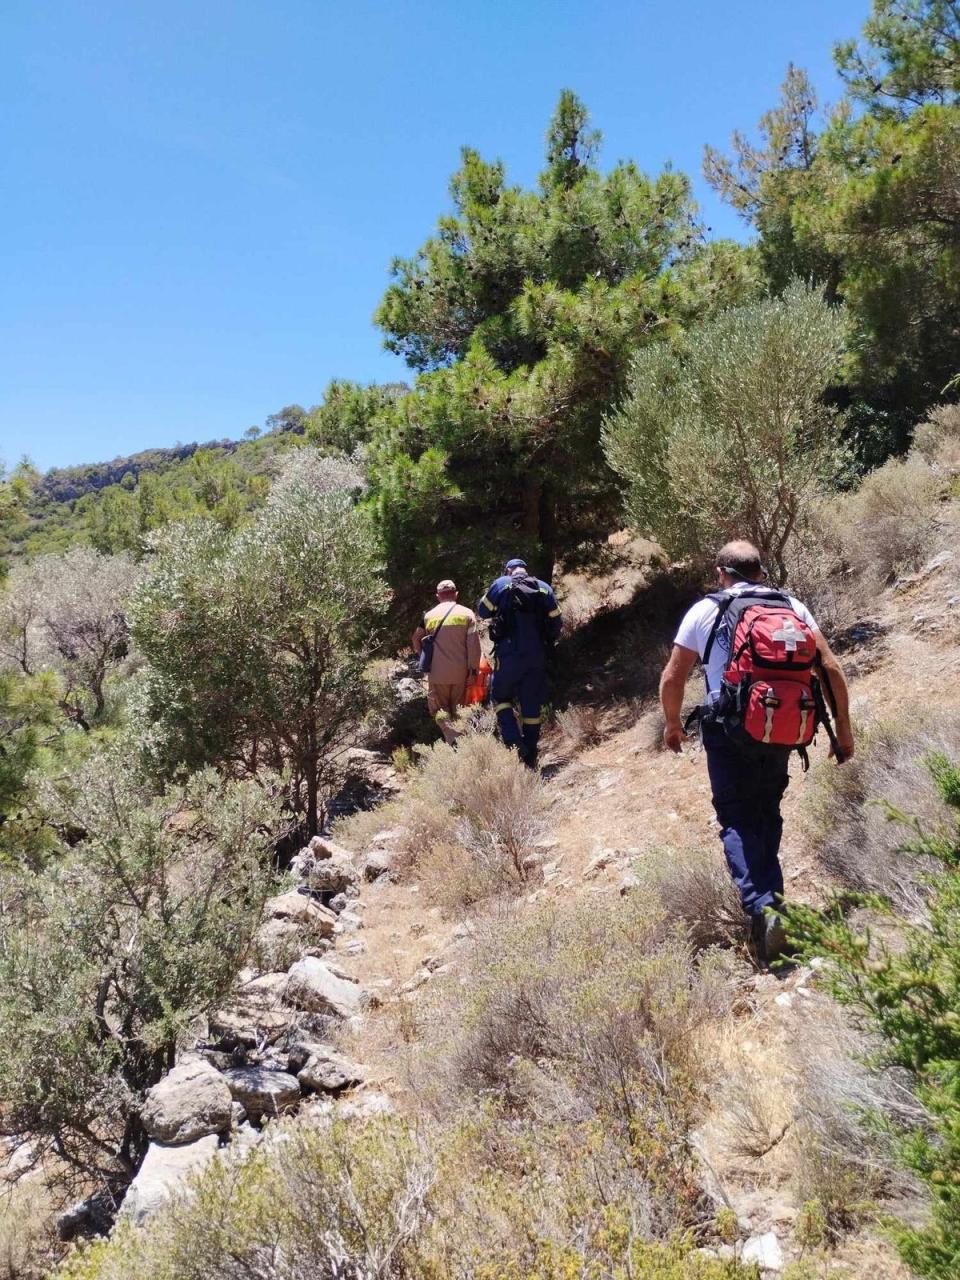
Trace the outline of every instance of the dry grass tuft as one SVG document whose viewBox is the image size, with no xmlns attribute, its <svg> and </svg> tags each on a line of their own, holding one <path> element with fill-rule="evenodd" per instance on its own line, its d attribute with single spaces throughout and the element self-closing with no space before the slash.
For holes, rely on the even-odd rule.
<svg viewBox="0 0 960 1280">
<path fill-rule="evenodd" d="M 933 868 L 929 859 L 903 849 L 909 835 L 902 823 L 891 818 L 889 808 L 916 816 L 925 828 L 937 827 L 949 816 L 924 760 L 929 754 L 937 752 L 960 759 L 960 713 L 944 708 L 933 721 L 917 718 L 912 724 L 902 719 L 872 725 L 858 744 L 857 755 L 842 768 L 821 771 L 812 801 L 819 860 L 839 884 L 855 891 L 881 893 L 905 914 L 923 914 L 925 895 L 923 876 Z"/>
<path fill-rule="evenodd" d="M 403 832 L 396 846 L 401 854 L 400 874 L 418 875 L 430 897 L 452 912 L 494 893 L 520 889 L 528 877 L 526 862 L 545 830 L 545 805 L 541 780 L 493 737 L 485 717 L 460 739 L 456 751 L 442 742 L 421 751 L 418 769 L 402 794 L 372 812 L 355 815 L 337 826 L 337 837 L 350 847 L 363 851 L 372 845 L 377 832 L 392 827 Z"/>
<path fill-rule="evenodd" d="M 599 744 L 605 736 L 604 713 L 602 708 L 588 704 L 578 704 L 556 712 L 555 721 L 567 749 L 576 751 Z"/>
<path fill-rule="evenodd" d="M 843 561 L 868 589 L 880 587 L 920 568 L 935 549 L 940 505 L 946 491 L 945 478 L 917 454 L 912 454 L 903 459 L 892 459 L 865 477 L 858 489 L 835 500 L 823 509 L 825 528 L 823 542 L 839 547 Z"/>
<path fill-rule="evenodd" d="M 654 901 L 640 891 L 615 904 L 568 903 L 496 920 L 478 930 L 463 979 L 443 992 L 444 1010 L 440 1039 L 428 1056 L 430 1078 L 442 1081 L 438 1105 L 456 1105 L 464 1090 L 485 1094 L 494 1089 L 522 1108 L 529 1089 L 539 1095 L 542 1086 L 562 1109 L 570 1098 L 602 1108 L 621 1107 L 626 1118 L 631 1089 L 669 1092 L 673 1082 L 701 1083 L 710 1068 L 701 1054 L 701 1030 L 726 1012 L 732 991 L 731 969 L 721 953 L 707 953 L 697 964 L 692 946 L 665 919 Z"/>
<path fill-rule="evenodd" d="M 736 946 L 749 940 L 750 923 L 741 906 L 738 894 L 720 857 L 698 847 L 666 850 L 653 850 L 634 868 L 641 881 L 658 902 L 665 918 L 680 923 L 690 943 L 697 951 L 714 946 Z"/>
<path fill-rule="evenodd" d="M 794 1182 L 799 1202 L 817 1206 L 828 1238 L 835 1239 L 875 1215 L 878 1202 L 915 1195 L 917 1190 L 897 1159 L 896 1130 L 923 1124 L 924 1110 L 909 1089 L 902 1071 L 870 1066 L 875 1047 L 836 1005 L 820 1000 L 804 1015 L 788 1049 L 795 1077 L 796 1129 Z"/>
<path fill-rule="evenodd" d="M 939 405 L 931 410 L 927 420 L 915 429 L 912 448 L 930 464 L 951 473 L 960 470 L 960 404 Z"/>
<path fill-rule="evenodd" d="M 58 1244 L 53 1200 L 42 1181 L 36 1178 L 30 1178 L 7 1185 L 0 1184 L 0 1280 L 38 1280 L 47 1275 L 56 1257 L 63 1249 Z"/>
</svg>

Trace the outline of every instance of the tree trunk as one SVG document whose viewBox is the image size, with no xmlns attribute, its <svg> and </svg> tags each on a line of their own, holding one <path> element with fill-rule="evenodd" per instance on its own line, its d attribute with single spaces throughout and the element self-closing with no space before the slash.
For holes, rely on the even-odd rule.
<svg viewBox="0 0 960 1280">
<path fill-rule="evenodd" d="M 538 541 L 539 545 L 537 567 L 538 577 L 551 584 L 555 566 L 557 543 L 557 504 L 553 486 L 548 482 L 542 482 L 539 487 L 538 508 Z"/>
<path fill-rule="evenodd" d="M 318 802 L 319 784 L 319 771 L 316 762 L 310 762 L 305 769 L 305 780 L 307 791 L 307 837 L 311 838 L 319 834 L 319 806 Z"/>
<path fill-rule="evenodd" d="M 524 477 L 523 486 L 523 518 L 522 525 L 525 541 L 532 545 L 534 541 L 539 541 L 540 529 L 540 508 L 542 489 L 542 483 L 538 475 L 529 470 Z"/>
</svg>

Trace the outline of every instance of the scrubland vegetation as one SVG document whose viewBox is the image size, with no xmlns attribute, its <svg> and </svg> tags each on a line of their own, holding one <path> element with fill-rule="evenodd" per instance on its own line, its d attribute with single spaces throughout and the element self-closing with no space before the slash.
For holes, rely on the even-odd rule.
<svg viewBox="0 0 960 1280">
<path fill-rule="evenodd" d="M 891 656 L 925 625 L 908 603 L 940 562 L 935 615 L 953 609 L 960 447 L 956 341 L 959 18 L 942 0 L 876 0 L 862 40 L 836 50 L 846 93 L 826 120 L 796 67 L 753 142 L 737 134 L 731 158 L 708 149 L 706 176 L 752 225 L 750 245 L 707 240 L 683 174 L 599 165 L 600 140 L 577 97 L 565 91 L 549 128 L 544 171 L 531 191 L 468 148 L 451 182 L 452 210 L 414 256 L 398 260 L 377 317 L 388 346 L 408 359 L 413 386 L 332 384 L 317 407 L 288 406 L 242 443 L 180 449 L 40 478 L 23 464 L 0 483 L 0 1119 L 13 1187 L 0 1215 L 0 1274 L 38 1278 L 59 1260 L 48 1223 L 67 1195 L 105 1189 L 118 1202 L 144 1156 L 143 1100 L 238 986 L 288 843 L 316 833 L 350 747 L 392 750 L 400 789 L 386 803 L 341 822 L 334 835 L 360 857 L 386 839 L 397 893 L 412 891 L 462 938 L 455 965 L 416 991 L 394 993 L 381 1016 L 397 1018 L 398 1113 L 351 1120 L 327 1106 L 270 1125 L 255 1149 L 214 1160 L 175 1209 L 73 1250 L 58 1273 L 73 1280 L 358 1277 L 728 1280 L 757 1274 L 739 1254 L 743 1232 L 712 1157 L 790 1190 L 795 1280 L 818 1277 L 857 1232 L 889 1233 L 915 1275 L 952 1277 L 960 1255 L 957 810 L 960 725 L 954 699 L 917 695 Z M 737 899 L 714 853 L 690 842 L 645 848 L 623 894 L 543 893 L 557 793 L 498 746 L 482 713 L 454 751 L 395 735 L 394 655 L 427 587 L 452 566 L 468 601 L 505 551 L 527 555 L 543 574 L 588 576 L 602 565 L 607 534 L 623 525 L 658 541 L 644 580 L 683 598 L 725 535 L 748 534 L 837 645 L 867 672 L 882 661 L 892 689 L 849 765 L 814 775 L 799 816 L 820 877 L 818 904 L 790 912 L 800 956 L 817 964 L 789 1037 L 755 1047 L 739 1030 L 760 1013 Z M 553 709 L 564 763 L 597 749 L 646 703 L 606 704 L 586 609 L 560 655 L 575 658 L 593 695 Z M 650 675 L 672 619 L 655 618 L 634 667 Z M 630 749 L 651 770 L 657 754 L 643 741 Z M 955 659 L 949 626 L 933 642 Z M 902 631 L 886 637 L 885 607 Z"/>
</svg>

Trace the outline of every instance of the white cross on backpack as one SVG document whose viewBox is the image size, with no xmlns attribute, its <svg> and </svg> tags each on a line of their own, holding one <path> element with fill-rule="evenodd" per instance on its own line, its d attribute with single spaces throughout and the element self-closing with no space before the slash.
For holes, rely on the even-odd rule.
<svg viewBox="0 0 960 1280">
<path fill-rule="evenodd" d="M 784 643 L 787 652 L 797 652 L 798 642 L 802 642 L 805 634 L 799 630 L 792 619 L 786 619 L 779 630 L 772 633 L 772 638 Z"/>
</svg>

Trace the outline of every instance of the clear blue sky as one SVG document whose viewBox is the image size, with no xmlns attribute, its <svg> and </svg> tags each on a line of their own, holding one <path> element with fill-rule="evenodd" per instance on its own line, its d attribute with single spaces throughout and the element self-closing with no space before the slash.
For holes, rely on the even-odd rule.
<svg viewBox="0 0 960 1280">
<path fill-rule="evenodd" d="M 488 0 L 470 5 L 438 0 L 5 0 L 0 7 L 0 114 L 5 122 L 0 209 L 0 456 L 10 463 L 26 452 L 42 467 L 106 459 L 153 445 L 237 435 L 286 403 L 315 404 L 332 375 L 375 381 L 406 376 L 401 362 L 386 353 L 370 318 L 385 285 L 391 256 L 413 252 L 447 205 L 447 180 L 464 142 L 505 160 L 510 178 L 530 184 L 540 168 L 543 132 L 562 86 L 583 96 L 604 136 L 604 162 L 630 157 L 652 172 L 668 161 L 693 175 L 706 219 L 718 234 L 743 234 L 735 216 L 716 202 L 699 177 L 702 144 L 724 144 L 734 127 L 749 128 L 773 101 L 789 59 L 806 67 L 828 100 L 840 96 L 829 55 L 833 41 L 859 32 L 869 0 Z"/>
</svg>

